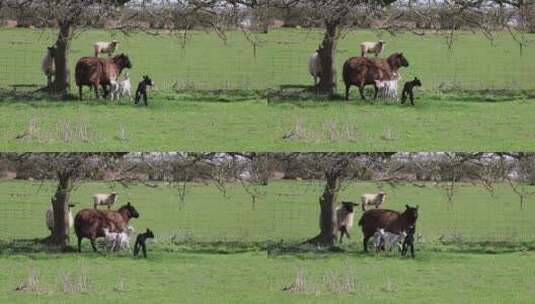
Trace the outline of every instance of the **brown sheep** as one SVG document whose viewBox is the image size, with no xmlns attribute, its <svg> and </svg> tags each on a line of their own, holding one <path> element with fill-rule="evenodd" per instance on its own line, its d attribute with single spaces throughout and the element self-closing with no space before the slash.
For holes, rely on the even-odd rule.
<svg viewBox="0 0 535 304">
<path fill-rule="evenodd" d="M 79 88 L 79 97 L 82 101 L 82 86 L 86 85 L 92 87 L 95 91 L 96 98 L 99 99 L 98 87 L 102 85 L 105 97 L 108 93 L 105 86 L 111 86 L 111 81 L 116 81 L 124 68 L 133 68 L 128 56 L 124 54 L 121 54 L 109 59 L 103 59 L 95 57 L 83 57 L 79 59 L 76 65 L 75 72 L 76 83 Z"/>
<path fill-rule="evenodd" d="M 127 230 L 128 223 L 131 218 L 138 218 L 139 214 L 135 208 L 128 202 L 127 204 L 121 207 L 117 211 L 110 210 L 88 209 L 84 209 L 78 212 L 74 220 L 74 226 L 78 241 L 78 251 L 81 252 L 81 242 L 84 237 L 90 239 L 91 244 L 93 251 L 97 252 L 95 244 L 95 239 L 98 237 L 105 237 L 103 228 L 108 228 L 110 232 L 121 232 Z"/>
<path fill-rule="evenodd" d="M 351 57 L 344 63 L 343 70 L 343 77 L 346 87 L 346 100 L 349 100 L 349 90 L 351 85 L 355 85 L 359 87 L 360 94 L 362 99 L 365 100 L 364 91 L 364 87 L 367 85 L 374 85 L 375 89 L 374 99 L 377 98 L 378 90 L 376 82 L 377 80 L 382 81 L 394 79 L 398 73 L 399 67 L 408 67 L 409 63 L 403 55 L 403 53 L 395 53 L 384 59 L 362 57 Z"/>
<path fill-rule="evenodd" d="M 363 240 L 364 252 L 368 251 L 367 247 L 369 238 L 373 236 L 378 229 L 382 228 L 386 231 L 401 235 L 402 232 L 406 232 L 411 225 L 415 225 L 418 217 L 418 205 L 415 207 L 406 206 L 406 210 L 402 213 L 394 210 L 384 209 L 372 209 L 365 212 L 362 216 L 358 223 L 362 228 L 364 238 Z"/>
</svg>

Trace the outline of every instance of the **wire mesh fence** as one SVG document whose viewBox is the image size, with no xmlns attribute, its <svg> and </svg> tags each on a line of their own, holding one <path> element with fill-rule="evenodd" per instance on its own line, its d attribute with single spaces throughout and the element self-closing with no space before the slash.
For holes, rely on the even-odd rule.
<svg viewBox="0 0 535 304">
<path fill-rule="evenodd" d="M 268 241 L 301 242 L 317 234 L 319 210 L 318 198 L 323 190 L 323 183 L 319 181 L 303 182 L 281 181 L 271 183 L 258 190 L 259 195 L 254 204 L 249 196 L 240 185 L 228 185 L 224 193 L 212 185 L 190 184 L 187 188 L 186 200 L 180 201 L 176 187 L 162 184 L 155 188 L 136 185 L 125 188 L 113 184 L 95 183 L 83 184 L 73 192 L 71 201 L 77 204 L 73 210 L 73 214 L 84 208 L 91 208 L 91 193 L 115 190 L 119 192 L 119 201 L 115 208 L 129 200 L 140 212 L 140 218 L 130 221 L 138 232 L 148 228 L 155 231 L 159 241 L 184 242 L 264 242 Z M 499 185 L 493 197 L 479 186 L 460 185 L 452 202 L 448 203 L 442 190 L 432 186 L 424 188 L 410 186 L 384 187 L 388 195 L 383 207 L 402 211 L 405 204 L 420 205 L 420 213 L 417 230 L 426 244 L 441 246 L 447 243 L 510 243 L 535 241 L 533 217 L 535 210 L 528 201 L 522 209 L 515 195 L 504 185 Z M 20 182 L 0 182 L 0 240 L 41 238 L 49 234 L 45 224 L 45 211 L 50 205 L 50 198 L 55 190 L 54 183 Z M 361 193 L 377 191 L 377 183 L 354 183 L 346 186 L 338 196 L 339 200 L 358 201 Z M 352 237 L 348 242 L 360 246 L 362 236 L 357 222 L 362 213 L 357 207 L 355 215 L 355 224 L 350 233 Z"/>
<path fill-rule="evenodd" d="M 274 88 L 283 85 L 311 85 L 313 81 L 308 72 L 308 60 L 322 39 L 322 31 L 318 29 L 280 29 L 271 31 L 267 34 L 257 34 L 257 45 L 255 49 L 242 32 L 227 32 L 224 40 L 212 32 L 198 31 L 188 32 L 187 38 L 171 33 L 161 32 L 158 36 L 137 32 L 126 35 L 116 31 L 84 30 L 73 39 L 69 60 L 72 88 L 75 61 L 83 56 L 91 56 L 93 52 L 92 44 L 96 41 L 108 41 L 115 38 L 120 41 L 119 52 L 126 52 L 130 57 L 134 66 L 129 72 L 135 82 L 147 73 L 156 81 L 157 89 L 165 91 L 175 89 L 214 90 L 228 89 L 249 90 Z M 410 67 L 401 69 L 402 82 L 416 76 L 421 79 L 426 90 L 450 89 L 467 90 L 535 90 L 535 62 L 529 59 L 535 55 L 535 49 L 530 43 L 522 51 L 506 32 L 497 33 L 492 41 L 477 33 L 457 32 L 452 47 L 448 47 L 445 37 L 429 32 L 422 36 L 406 33 L 393 36 L 384 32 L 368 30 L 351 30 L 338 43 L 336 60 L 338 91 L 343 92 L 342 69 L 343 61 L 352 56 L 358 56 L 360 52 L 359 46 L 362 41 L 387 40 L 384 57 L 396 51 L 404 53 L 410 63 Z M 41 71 L 41 61 L 48 46 L 53 44 L 57 34 L 54 29 L 20 29 L 0 29 L 0 87 L 39 86 L 46 84 L 46 78 Z"/>
</svg>

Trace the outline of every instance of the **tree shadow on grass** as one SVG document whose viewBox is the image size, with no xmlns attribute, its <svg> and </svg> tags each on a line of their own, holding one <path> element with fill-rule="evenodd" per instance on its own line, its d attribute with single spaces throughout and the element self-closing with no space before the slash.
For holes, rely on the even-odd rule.
<svg viewBox="0 0 535 304">
<path fill-rule="evenodd" d="M 443 239 L 439 240 L 442 246 L 437 246 L 429 248 L 430 251 L 441 252 L 447 251 L 448 252 L 463 253 L 486 254 L 496 254 L 518 252 L 535 251 L 535 241 L 494 241 L 484 240 L 480 241 L 464 240 L 461 238 L 451 238 L 449 239 Z"/>
<path fill-rule="evenodd" d="M 44 92 L 40 91 L 38 86 L 29 84 L 30 85 L 22 84 L 17 84 L 7 88 L 0 88 L 0 105 L 3 103 L 15 103 L 28 104 L 32 106 L 39 107 L 43 106 L 48 107 L 62 106 L 65 104 L 76 104 L 93 105 L 97 106 L 101 105 L 130 106 L 134 105 L 133 101 L 124 101 L 126 100 L 113 101 L 102 98 L 97 100 L 97 99 L 88 98 L 87 91 L 84 100 L 80 101 L 77 95 L 71 92 L 64 96 L 54 96 Z"/>
<path fill-rule="evenodd" d="M 277 256 L 292 255 L 305 258 L 319 258 L 326 255 L 339 254 L 344 254 L 348 253 L 345 248 L 337 247 L 319 247 L 303 243 L 302 241 L 274 241 L 270 240 L 264 241 L 206 241 L 182 240 L 172 242 L 171 246 L 160 245 L 160 249 L 164 251 L 169 251 L 191 253 L 214 254 L 233 254 L 249 252 L 266 252 L 268 256 Z"/>
<path fill-rule="evenodd" d="M 319 94 L 315 86 L 297 85 L 282 85 L 275 89 L 267 90 L 265 95 L 269 105 L 282 105 L 289 104 L 303 108 L 309 108 L 328 107 L 333 104 L 362 106 L 367 105 L 394 106 L 400 106 L 400 101 L 393 99 L 373 98 L 374 94 L 374 89 L 371 87 L 366 87 L 365 92 L 366 100 L 362 100 L 359 93 L 357 92 L 350 93 L 349 100 L 345 100 L 345 95 L 337 94 L 330 96 L 323 94 Z"/>
<path fill-rule="evenodd" d="M 51 258 L 57 257 L 59 255 L 79 254 L 76 247 L 71 245 L 66 248 L 50 245 L 45 238 L 37 238 L 33 239 L 0 240 L 0 255 L 25 255 L 31 257 L 40 254 L 39 259 L 44 258 L 45 254 Z M 104 250 L 104 245 L 103 240 L 99 239 L 97 241 L 97 247 L 100 251 L 96 253 L 93 252 L 89 244 L 84 244 L 82 247 L 82 255 L 90 257 L 101 257 L 108 254 Z"/>
<path fill-rule="evenodd" d="M 215 254 L 219 255 L 238 254 L 252 252 L 265 252 L 268 257 L 273 258 L 289 256 L 304 260 L 312 260 L 338 256 L 361 258 L 369 257 L 374 258 L 410 258 L 409 256 L 403 257 L 395 250 L 389 253 L 377 253 L 372 250 L 366 254 L 358 243 L 350 243 L 349 245 L 329 247 L 319 247 L 296 241 L 234 241 L 230 240 L 210 241 L 180 240 L 169 243 L 155 242 L 149 246 L 149 256 L 160 253 Z M 66 255 L 79 255 L 89 258 L 111 257 L 116 258 L 133 258 L 131 250 L 113 253 L 107 252 L 101 239 L 97 240 L 98 253 L 94 253 L 88 244 L 83 244 L 82 253 L 78 253 L 76 248 L 71 246 L 66 249 L 47 245 L 43 239 L 18 239 L 8 241 L 0 240 L 0 255 L 22 255 L 37 259 L 56 258 Z M 446 254 L 503 254 L 517 252 L 535 251 L 535 242 L 493 241 L 470 241 L 448 240 L 432 246 L 422 245 L 416 247 L 416 260 L 425 260 L 434 255 L 448 256 Z"/>
<path fill-rule="evenodd" d="M 535 99 L 535 90 L 473 90 L 451 89 L 442 89 L 437 91 L 428 91 L 424 93 L 426 99 L 433 101 L 450 101 L 473 102 L 488 103 L 507 102 Z"/>
<path fill-rule="evenodd" d="M 61 247 L 51 246 L 47 243 L 45 239 L 39 238 L 34 239 L 19 239 L 7 241 L 5 240 L 0 240 L 0 254 L 21 254 L 50 253 L 62 253 L 75 252 L 74 248 L 61 249 Z"/>
<path fill-rule="evenodd" d="M 39 91 L 37 86 L 20 84 L 21 85 L 14 85 L 9 88 L 0 88 L 0 102 L 17 103 L 31 103 L 39 106 L 39 102 L 44 101 L 48 102 L 47 106 L 54 103 L 60 105 L 64 103 L 72 103 L 88 105 L 99 105 L 112 104 L 115 106 L 135 106 L 144 107 L 142 100 L 137 106 L 132 100 L 127 100 L 123 98 L 117 101 L 112 101 L 106 98 L 94 99 L 94 95 L 89 95 L 86 89 L 84 96 L 84 100 L 80 101 L 77 94 L 70 93 L 63 97 L 56 97 Z M 252 90 L 217 90 L 203 91 L 181 90 L 154 91 L 149 94 L 149 107 L 154 106 L 153 101 L 166 102 L 179 102 L 183 101 L 217 103 L 223 103 L 238 102 L 264 99 L 265 92 Z"/>
<path fill-rule="evenodd" d="M 161 101 L 177 101 L 179 102 L 184 101 L 216 103 L 222 103 L 239 102 L 263 99 L 265 94 L 264 91 L 258 90 L 237 90 L 177 90 L 166 92 L 155 93 L 154 98 L 155 98 Z"/>
<path fill-rule="evenodd" d="M 365 88 L 365 92 L 366 100 L 362 100 L 357 92 L 353 91 L 348 100 L 342 94 L 336 94 L 330 98 L 326 95 L 318 94 L 313 86 L 295 85 L 282 85 L 275 89 L 267 90 L 265 94 L 269 105 L 286 104 L 290 103 L 299 107 L 322 107 L 327 106 L 333 103 L 359 105 L 371 105 L 369 104 L 384 106 L 411 107 L 408 102 L 404 105 L 400 104 L 401 93 L 397 99 L 373 99 L 374 89 L 369 86 Z M 416 106 L 419 106 L 418 99 L 432 101 L 453 101 L 490 103 L 501 102 L 506 102 L 535 99 L 535 90 L 471 90 L 451 88 L 452 89 L 442 89 L 434 91 L 419 91 L 415 92 L 416 99 Z"/>
<path fill-rule="evenodd" d="M 153 99 L 161 102 L 192 102 L 225 103 L 249 101 L 267 101 L 268 105 L 291 104 L 298 107 L 306 108 L 325 107 L 335 103 L 341 104 L 362 105 L 376 104 L 383 106 L 402 106 L 399 101 L 386 99 L 373 99 L 373 87 L 367 87 L 365 93 L 367 100 L 361 100 L 357 92 L 353 92 L 348 102 L 344 96 L 338 93 L 331 97 L 319 94 L 314 86 L 300 85 L 281 85 L 275 89 L 259 90 L 238 89 L 230 90 L 181 90 L 157 91 L 152 92 L 149 97 L 149 108 Z M 443 101 L 480 102 L 506 102 L 535 99 L 535 90 L 466 90 L 450 88 L 434 91 L 422 91 L 416 93 L 418 99 L 423 99 L 431 101 Z M 85 105 L 95 105 L 134 106 L 133 102 L 123 100 L 118 102 L 107 99 L 90 99 L 87 90 L 83 101 L 78 100 L 77 94 L 70 93 L 61 98 L 38 91 L 39 86 L 34 84 L 16 84 L 6 88 L 0 88 L 0 102 L 21 103 L 48 101 L 47 106 L 54 104 L 60 105 L 66 102 L 81 103 Z M 38 102 L 33 105 L 39 106 Z"/>
</svg>

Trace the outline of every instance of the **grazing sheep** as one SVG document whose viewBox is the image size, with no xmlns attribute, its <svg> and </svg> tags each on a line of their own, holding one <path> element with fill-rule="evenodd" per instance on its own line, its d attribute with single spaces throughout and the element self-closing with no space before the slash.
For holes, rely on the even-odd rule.
<svg viewBox="0 0 535 304">
<path fill-rule="evenodd" d="M 120 54 L 109 59 L 104 59 L 93 57 L 83 57 L 79 59 L 76 65 L 75 72 L 76 84 L 79 88 L 79 97 L 82 101 L 82 86 L 88 86 L 94 89 L 96 98 L 99 99 L 98 87 L 101 85 L 104 91 L 104 97 L 108 94 L 106 86 L 110 86 L 112 81 L 116 81 L 124 68 L 132 68 L 132 65 L 128 56 L 124 54 Z"/>
<path fill-rule="evenodd" d="M 45 55 L 42 60 L 42 70 L 44 74 L 47 78 L 47 87 L 51 87 L 50 86 L 52 82 L 52 78 L 55 74 L 55 64 L 54 60 L 56 52 L 56 47 L 55 45 L 51 47 L 47 47 L 47 51 Z"/>
<path fill-rule="evenodd" d="M 376 208 L 383 204 L 386 197 L 386 193 L 384 191 L 380 191 L 380 192 L 375 194 L 365 193 L 361 196 L 361 205 L 362 211 L 366 211 L 366 207 L 372 205 Z"/>
<path fill-rule="evenodd" d="M 339 242 L 342 243 L 342 239 L 345 233 L 348 239 L 350 237 L 348 231 L 352 229 L 353 224 L 354 210 L 354 206 L 358 206 L 358 203 L 348 202 L 343 201 L 336 209 L 337 227 L 337 231 L 341 231 L 340 232 Z"/>
<path fill-rule="evenodd" d="M 407 252 L 407 249 L 410 248 L 411 256 L 411 257 L 415 258 L 414 249 L 414 237 L 416 229 L 415 225 L 410 225 L 408 228 L 406 237 L 405 238 L 402 246 L 402 250 L 401 252 L 402 256 L 405 256 Z"/>
<path fill-rule="evenodd" d="M 110 81 L 111 85 L 111 92 L 110 94 L 111 100 L 114 100 L 121 97 L 128 95 L 130 99 L 132 99 L 131 88 L 132 87 L 128 72 L 125 76 L 124 80 L 118 81 Z"/>
<path fill-rule="evenodd" d="M 148 88 L 146 87 L 150 87 L 154 86 L 154 83 L 150 77 L 151 76 L 145 75 L 138 85 L 135 96 L 135 104 L 139 103 L 140 97 L 143 97 L 143 99 L 145 106 L 148 106 L 148 94 L 147 96 Z"/>
<path fill-rule="evenodd" d="M 98 42 L 94 43 L 93 48 L 94 46 L 94 52 L 96 58 L 101 53 L 107 53 L 109 58 L 116 50 L 117 50 L 119 45 L 118 41 L 114 40 L 110 41 L 112 42 Z"/>
<path fill-rule="evenodd" d="M 372 209 L 364 212 L 358 224 L 362 227 L 364 251 L 367 252 L 368 241 L 375 233 L 378 229 L 383 228 L 387 231 L 397 234 L 400 234 L 405 231 L 406 232 L 411 225 L 415 225 L 418 217 L 418 206 L 412 207 L 406 204 L 406 210 L 402 213 L 394 210 L 382 209 Z"/>
<path fill-rule="evenodd" d="M 96 210 L 98 205 L 107 205 L 109 210 L 116 201 L 119 195 L 115 192 L 111 192 L 110 194 L 106 194 L 98 193 L 93 195 L 93 205 Z"/>
<path fill-rule="evenodd" d="M 391 251 L 392 248 L 396 246 L 401 250 L 401 243 L 400 243 L 404 236 L 404 234 L 402 233 L 393 233 L 385 231 L 385 229 L 381 228 L 375 233 L 375 241 L 376 251 L 381 251 L 379 250 L 388 251 L 386 252 Z"/>
<path fill-rule="evenodd" d="M 322 72 L 321 65 L 321 59 L 319 55 L 318 50 L 311 55 L 311 56 L 309 60 L 309 72 L 312 77 L 313 77 L 314 81 L 314 86 L 316 86 L 318 82 L 318 77 L 321 77 L 321 70 Z"/>
<path fill-rule="evenodd" d="M 51 233 L 53 233 L 54 225 L 54 217 L 53 206 L 51 206 L 47 209 L 46 214 L 46 224 Z M 72 230 L 74 223 L 73 214 L 72 216 L 71 208 L 75 206 L 74 204 L 69 204 L 68 207 L 69 207 L 68 212 L 68 224 L 69 230 Z"/>
<path fill-rule="evenodd" d="M 379 42 L 365 42 L 361 43 L 360 48 L 361 46 L 361 55 L 363 58 L 366 54 L 370 53 L 374 53 L 376 57 L 384 51 L 384 49 L 386 42 L 382 40 L 377 41 Z"/>
<path fill-rule="evenodd" d="M 126 229 L 131 218 L 139 218 L 139 213 L 130 202 L 116 210 L 84 209 L 78 212 L 74 220 L 74 226 L 78 241 L 78 251 L 81 252 L 81 242 L 83 238 L 89 238 L 94 252 L 97 252 L 95 241 L 97 237 L 104 237 L 104 228 L 109 229 L 109 232 L 120 233 Z"/>
<path fill-rule="evenodd" d="M 349 94 L 350 86 L 353 85 L 359 87 L 360 96 L 364 100 L 366 99 L 364 95 L 364 87 L 367 85 L 374 85 L 375 89 L 375 93 L 374 98 L 377 98 L 378 90 L 376 80 L 384 81 L 387 80 L 393 80 L 401 67 L 408 67 L 409 63 L 402 53 L 395 53 L 384 59 L 362 57 L 352 57 L 345 61 L 343 68 L 343 77 L 346 88 L 346 100 L 349 100 Z"/>
</svg>

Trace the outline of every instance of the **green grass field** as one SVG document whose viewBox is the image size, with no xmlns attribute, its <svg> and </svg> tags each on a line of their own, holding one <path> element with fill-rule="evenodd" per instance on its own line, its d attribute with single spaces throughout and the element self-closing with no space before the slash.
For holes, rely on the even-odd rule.
<svg viewBox="0 0 535 304">
<path fill-rule="evenodd" d="M 532 245 L 535 240 L 533 216 L 535 211 L 529 200 L 523 210 L 507 185 L 498 185 L 493 196 L 478 186 L 461 185 L 449 206 L 443 191 L 431 185 L 424 188 L 401 185 L 395 188 L 384 187 L 388 194 L 387 207 L 401 210 L 406 202 L 420 205 L 419 233 L 423 234 L 423 241 L 417 244 L 417 259 L 401 258 L 394 254 L 380 256 L 363 254 L 360 245 L 361 235 L 357 225 L 352 231 L 352 239 L 341 246 L 344 252 L 330 253 L 319 251 L 292 251 L 276 250 L 276 244 L 296 244 L 317 233 L 317 199 L 322 190 L 322 182 L 277 181 L 256 189 L 261 195 L 254 206 L 240 185 L 227 185 L 225 194 L 210 185 L 191 184 L 184 202 L 179 201 L 177 190 L 171 186 L 160 184 L 155 188 L 138 185 L 122 188 L 119 184 L 85 183 L 75 189 L 71 201 L 79 203 L 74 212 L 89 205 L 91 193 L 113 189 L 119 192 L 120 202 L 131 201 L 142 215 L 130 223 L 139 231 L 150 226 L 156 233 L 156 241 L 150 245 L 149 260 L 135 259 L 127 253 L 97 255 L 90 252 L 85 240 L 83 254 L 71 253 L 40 252 L 39 247 L 25 246 L 22 240 L 46 237 L 44 214 L 55 185 L 48 182 L 2 181 L 0 185 L 0 303 L 55 302 L 94 303 L 104 298 L 112 302 L 249 303 L 366 303 L 370 301 L 384 303 L 531 303 L 534 294 L 532 286 L 535 282 Z M 353 183 L 345 186 L 338 199 L 355 200 L 362 191 L 375 191 L 378 185 L 372 183 Z M 456 241 L 446 244 L 439 242 L 440 237 Z M 23 291 L 14 291 L 25 282 L 28 288 Z"/>
<path fill-rule="evenodd" d="M 268 101 L 265 90 L 284 85 L 308 85 L 313 81 L 307 72 L 308 57 L 318 44 L 322 33 L 317 30 L 282 29 L 261 36 L 256 58 L 242 33 L 229 32 L 226 43 L 211 33 L 193 32 L 183 49 L 177 37 L 166 35 L 154 36 L 138 33 L 127 36 L 111 31 L 84 31 L 72 43 L 71 68 L 79 57 L 91 54 L 92 41 L 116 38 L 122 42 L 121 49 L 131 56 L 133 67 L 130 73 L 136 81 L 142 74 L 150 74 L 157 83 L 149 108 L 137 107 L 125 100 L 120 105 L 106 101 L 77 101 L 59 102 L 34 98 L 14 98 L 18 93 L 41 86 L 45 80 L 40 70 L 40 62 L 46 45 L 51 44 L 57 34 L 50 30 L 1 29 L 0 37 L 0 86 L 3 90 L 0 99 L 0 150 L 9 151 L 129 151 L 144 150 L 233 151 L 238 150 L 261 151 L 386 151 L 432 151 L 531 150 L 534 137 L 532 118 L 535 114 L 533 99 L 535 64 L 531 59 L 535 53 L 535 48 L 528 46 L 522 56 L 506 33 L 498 33 L 493 44 L 478 34 L 460 33 L 452 50 L 447 49 L 444 38 L 431 34 L 421 37 L 409 34 L 393 36 L 366 30 L 353 30 L 340 41 L 336 58 L 339 69 L 346 58 L 356 54 L 359 41 L 382 38 L 388 41 L 387 52 L 403 51 L 412 65 L 401 72 L 404 81 L 418 75 L 425 85 L 418 94 L 416 108 L 386 102 L 368 103 L 356 99 L 357 92 L 353 89 L 352 102 L 277 99 Z M 288 140 L 282 138 L 289 133 L 297 134 Z M 339 80 L 338 91 L 342 93 L 343 85 Z M 223 90 L 211 94 L 205 90 Z"/>
</svg>

